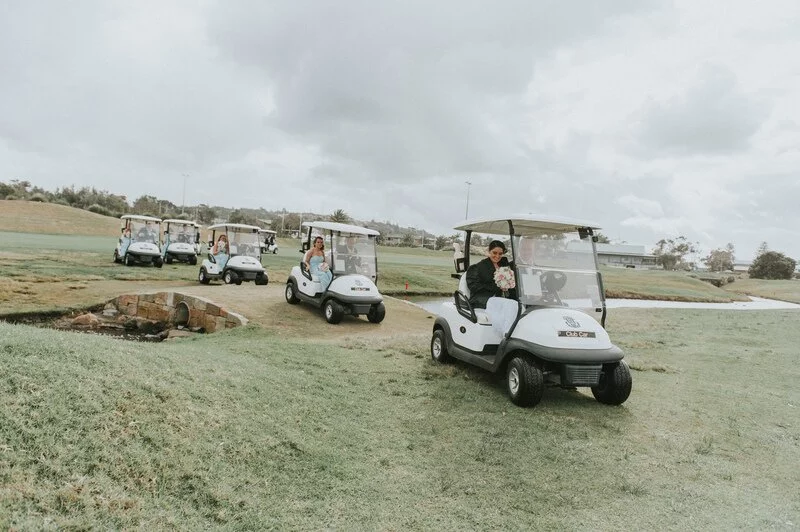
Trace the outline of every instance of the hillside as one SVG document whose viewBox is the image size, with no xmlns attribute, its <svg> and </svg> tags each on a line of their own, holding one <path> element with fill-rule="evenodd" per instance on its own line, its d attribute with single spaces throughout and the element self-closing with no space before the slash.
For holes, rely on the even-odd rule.
<svg viewBox="0 0 800 532">
<path fill-rule="evenodd" d="M 101 236 L 118 236 L 120 224 L 118 219 L 97 214 L 84 210 L 57 204 L 16 200 L 0 200 L 0 231 L 49 234 L 61 234 Z"/>
</svg>

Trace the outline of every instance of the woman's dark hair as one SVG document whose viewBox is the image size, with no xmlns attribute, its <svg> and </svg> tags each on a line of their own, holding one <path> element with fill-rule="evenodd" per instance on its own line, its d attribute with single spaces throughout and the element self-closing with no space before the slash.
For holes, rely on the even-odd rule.
<svg viewBox="0 0 800 532">
<path fill-rule="evenodd" d="M 498 240 L 494 240 L 489 243 L 488 250 L 490 251 L 498 247 L 502 249 L 505 254 L 506 251 L 506 247 L 504 243 L 502 241 Z"/>
</svg>

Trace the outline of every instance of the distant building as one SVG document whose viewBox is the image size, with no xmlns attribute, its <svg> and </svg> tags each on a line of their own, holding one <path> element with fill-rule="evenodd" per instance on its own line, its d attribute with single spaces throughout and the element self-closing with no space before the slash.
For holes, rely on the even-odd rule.
<svg viewBox="0 0 800 532">
<path fill-rule="evenodd" d="M 742 273 L 746 273 L 749 269 L 752 264 L 752 261 L 733 261 L 733 272 Z"/>
<path fill-rule="evenodd" d="M 613 244 L 596 243 L 598 258 L 598 262 L 602 265 L 616 267 L 647 269 L 655 269 L 660 268 L 656 262 L 656 256 L 651 254 L 647 254 L 643 245 Z"/>
</svg>

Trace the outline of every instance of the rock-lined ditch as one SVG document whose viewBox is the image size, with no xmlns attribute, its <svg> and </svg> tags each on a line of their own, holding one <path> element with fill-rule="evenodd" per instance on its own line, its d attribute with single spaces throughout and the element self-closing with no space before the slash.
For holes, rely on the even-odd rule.
<svg viewBox="0 0 800 532">
<path fill-rule="evenodd" d="M 205 333 L 211 333 L 247 324 L 248 320 L 244 316 L 230 311 L 205 298 L 173 292 L 158 292 L 154 293 L 121 295 L 109 301 L 103 306 L 66 314 L 44 313 L 21 314 L 2 317 L 6 322 L 28 324 L 62 330 L 70 330 L 115 336 L 131 340 L 158 342 L 167 339 Z"/>
</svg>

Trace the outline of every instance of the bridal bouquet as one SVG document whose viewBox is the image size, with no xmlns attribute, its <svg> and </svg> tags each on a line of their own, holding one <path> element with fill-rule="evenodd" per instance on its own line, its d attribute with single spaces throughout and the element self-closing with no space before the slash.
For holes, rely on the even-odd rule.
<svg viewBox="0 0 800 532">
<path fill-rule="evenodd" d="M 502 291 L 504 296 L 507 296 L 507 291 L 512 289 L 516 286 L 514 274 L 512 269 L 506 266 L 504 266 L 497 269 L 494 274 L 494 280 L 496 284 Z"/>
<path fill-rule="evenodd" d="M 319 265 L 319 269 L 321 272 L 325 272 L 329 270 L 329 266 L 328 263 L 324 262 L 323 262 Z"/>
</svg>

